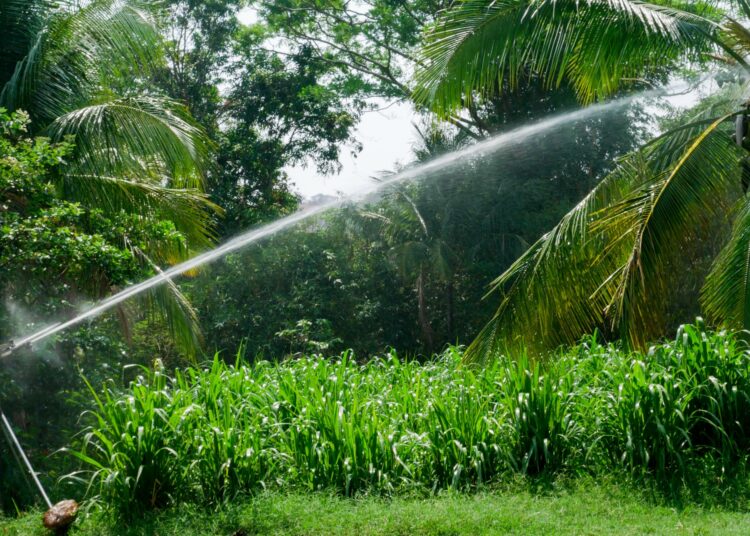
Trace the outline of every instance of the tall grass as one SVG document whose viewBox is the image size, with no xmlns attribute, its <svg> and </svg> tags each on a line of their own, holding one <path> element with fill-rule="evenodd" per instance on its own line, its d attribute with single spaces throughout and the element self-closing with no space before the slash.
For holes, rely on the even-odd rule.
<svg viewBox="0 0 750 536">
<path fill-rule="evenodd" d="M 521 357 L 517 359 L 500 358 L 482 368 L 462 368 L 460 351 L 452 348 L 428 364 L 399 359 L 395 352 L 359 365 L 349 353 L 334 359 L 313 356 L 277 364 L 229 365 L 217 358 L 205 368 L 191 368 L 167 378 L 162 371 L 144 371 L 124 393 L 106 385 L 89 417 L 91 424 L 74 452 L 89 471 L 75 476 L 89 482 L 91 494 L 119 510 L 132 512 L 182 501 L 209 504 L 265 488 L 280 487 L 313 490 L 335 490 L 347 496 L 362 492 L 391 493 L 408 489 L 470 489 L 517 474 L 534 475 L 626 472 L 663 482 L 688 478 L 691 469 L 707 460 L 722 473 L 742 467 L 750 444 L 750 354 L 735 335 L 709 332 L 700 324 L 682 327 L 674 342 L 656 346 L 647 354 L 627 353 L 591 339 L 544 364 Z"/>
</svg>

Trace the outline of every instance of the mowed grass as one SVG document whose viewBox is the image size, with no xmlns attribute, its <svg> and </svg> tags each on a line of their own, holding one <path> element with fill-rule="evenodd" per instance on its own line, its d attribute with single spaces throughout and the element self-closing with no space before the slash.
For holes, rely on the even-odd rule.
<svg viewBox="0 0 750 536">
<path fill-rule="evenodd" d="M 70 534 L 83 536 L 134 535 L 180 536 L 217 535 L 355 535 L 359 536 L 392 535 L 421 536 L 535 534 L 575 535 L 596 534 L 721 535 L 750 534 L 750 513 L 711 510 L 694 507 L 679 509 L 656 504 L 636 491 L 615 486 L 584 485 L 568 490 L 539 493 L 528 491 L 484 492 L 471 495 L 449 492 L 428 499 L 406 498 L 384 499 L 380 498 L 348 499 L 323 493 L 293 494 L 267 493 L 250 500 L 236 502 L 217 510 L 205 510 L 184 506 L 144 515 L 125 524 L 100 512 L 80 520 Z M 15 520 L 0 520 L 0 535 L 37 535 L 48 534 L 41 528 L 39 511 Z"/>
</svg>

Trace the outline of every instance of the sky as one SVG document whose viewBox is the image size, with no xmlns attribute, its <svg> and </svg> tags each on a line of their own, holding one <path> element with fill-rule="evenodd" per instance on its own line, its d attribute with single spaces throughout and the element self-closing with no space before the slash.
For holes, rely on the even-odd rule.
<svg viewBox="0 0 750 536">
<path fill-rule="evenodd" d="M 345 196 L 360 191 L 370 182 L 372 177 L 384 171 L 393 171 L 400 165 L 404 165 L 413 161 L 413 147 L 419 138 L 413 123 L 418 118 L 410 102 L 389 102 L 382 99 L 372 100 L 378 109 L 366 112 L 362 117 L 354 135 L 355 139 L 362 144 L 362 151 L 355 156 L 351 155 L 351 147 L 345 147 L 341 152 L 341 172 L 333 175 L 323 175 L 317 172 L 314 165 L 285 168 L 295 189 L 305 200 L 317 195 Z M 694 90 L 686 95 L 676 95 L 665 100 L 672 105 L 683 109 L 696 103 L 700 94 L 715 88 L 707 88 L 704 83 L 698 90 Z M 244 24 L 251 24 L 258 19 L 253 8 L 244 8 L 238 14 L 238 19 Z"/>
<path fill-rule="evenodd" d="M 412 122 L 416 117 L 411 105 L 403 102 L 387 103 L 383 100 L 374 103 L 381 107 L 389 106 L 386 110 L 366 112 L 359 123 L 354 136 L 362 145 L 362 151 L 355 156 L 351 155 L 351 148 L 343 149 L 341 158 L 342 170 L 338 174 L 325 176 L 318 173 L 313 166 L 306 167 L 297 166 L 286 169 L 296 189 L 305 199 L 317 194 L 335 195 L 340 194 L 345 195 L 359 190 L 376 175 L 383 171 L 394 171 L 398 164 L 406 164 L 413 160 L 412 148 L 417 139 L 417 134 Z"/>
<path fill-rule="evenodd" d="M 378 109 L 364 113 L 353 136 L 362 144 L 362 150 L 354 157 L 351 153 L 351 147 L 343 147 L 341 161 L 342 167 L 340 173 L 333 175 L 323 175 L 318 173 L 314 165 L 290 167 L 286 169 L 296 190 L 305 199 L 319 194 L 332 195 L 346 195 L 358 191 L 376 175 L 383 171 L 392 171 L 400 164 L 407 164 L 413 160 L 412 148 L 418 137 L 412 122 L 417 118 L 411 104 L 403 102 L 389 102 L 381 99 L 371 101 Z M 244 8 L 238 14 L 238 19 L 244 24 L 251 24 L 258 19 L 252 8 Z"/>
</svg>

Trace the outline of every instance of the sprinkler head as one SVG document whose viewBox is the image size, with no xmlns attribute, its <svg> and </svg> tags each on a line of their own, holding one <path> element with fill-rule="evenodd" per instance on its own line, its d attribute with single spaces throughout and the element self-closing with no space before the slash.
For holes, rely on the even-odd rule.
<svg viewBox="0 0 750 536">
<path fill-rule="evenodd" d="M 4 358 L 10 356 L 13 352 L 15 345 L 13 341 L 4 344 L 0 344 L 0 358 Z"/>
<path fill-rule="evenodd" d="M 59 534 L 65 534 L 72 523 L 75 521 L 79 506 L 77 502 L 73 500 L 63 500 L 50 508 L 43 516 L 43 525 L 48 529 L 54 531 Z"/>
</svg>

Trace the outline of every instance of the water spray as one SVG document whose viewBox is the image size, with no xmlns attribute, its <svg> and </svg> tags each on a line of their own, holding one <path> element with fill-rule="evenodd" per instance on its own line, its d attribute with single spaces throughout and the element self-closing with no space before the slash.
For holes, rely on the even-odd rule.
<svg viewBox="0 0 750 536">
<path fill-rule="evenodd" d="M 90 307 L 71 319 L 47 326 L 33 334 L 0 345 L 0 358 L 6 358 L 23 348 L 28 347 L 66 329 L 93 318 L 129 299 L 158 286 L 169 282 L 176 277 L 245 247 L 301 222 L 350 202 L 361 202 L 390 185 L 420 177 L 431 171 L 441 169 L 467 158 L 490 153 L 502 147 L 520 143 L 532 136 L 545 133 L 552 128 L 591 118 L 600 113 L 625 106 L 640 98 L 664 95 L 666 90 L 651 90 L 603 104 L 594 105 L 577 111 L 561 114 L 530 125 L 511 130 L 452 153 L 441 156 L 423 164 L 403 170 L 346 197 L 304 209 L 258 228 L 248 231 L 213 249 L 163 271 L 140 283 L 130 286 Z M 48 497 L 4 414 L 0 411 L 4 429 L 13 448 L 20 455 L 26 470 L 30 474 L 49 509 L 44 518 L 44 525 L 51 529 L 64 531 L 74 519 L 78 506 L 74 501 L 63 501 L 53 506 Z"/>
<path fill-rule="evenodd" d="M 441 169 L 467 158 L 490 153 L 502 147 L 519 143 L 532 136 L 544 133 L 555 127 L 591 118 L 603 112 L 617 109 L 630 104 L 637 99 L 664 95 L 670 88 L 648 91 L 602 104 L 593 105 L 583 109 L 557 115 L 530 125 L 516 128 L 465 148 L 436 158 L 423 164 L 408 168 L 385 179 L 371 184 L 347 197 L 307 208 L 238 236 L 212 250 L 165 270 L 142 282 L 131 286 L 103 300 L 69 320 L 48 326 L 33 334 L 11 342 L 4 349 L 0 347 L 0 358 L 8 357 L 18 350 L 43 340 L 61 331 L 95 317 L 129 299 L 203 265 L 223 257 L 303 221 L 350 202 L 361 202 L 388 186 L 420 177 L 431 171 Z"/>
</svg>

